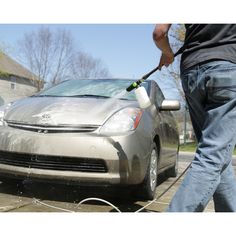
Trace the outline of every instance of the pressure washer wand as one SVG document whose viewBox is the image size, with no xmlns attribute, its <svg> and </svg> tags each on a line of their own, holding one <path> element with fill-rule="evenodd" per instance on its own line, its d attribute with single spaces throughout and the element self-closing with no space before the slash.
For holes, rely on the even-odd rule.
<svg viewBox="0 0 236 236">
<path fill-rule="evenodd" d="M 129 92 L 133 90 L 133 89 L 137 89 L 141 83 L 145 81 L 148 77 L 158 70 L 162 69 L 161 68 L 159 65 L 151 71 L 145 75 L 140 79 L 133 83 L 128 87 L 126 89 L 127 92 Z M 185 48 L 185 46 L 182 46 L 175 54 L 174 52 L 174 57 L 179 56 L 177 55 L 182 54 Z"/>
<path fill-rule="evenodd" d="M 155 72 L 161 68 L 158 66 L 157 67 L 153 69 L 153 70 L 146 74 L 140 79 L 133 83 L 128 87 L 126 89 L 127 92 L 129 92 L 133 90 L 134 89 L 138 88 L 139 85 L 143 82 L 151 75 Z"/>
</svg>

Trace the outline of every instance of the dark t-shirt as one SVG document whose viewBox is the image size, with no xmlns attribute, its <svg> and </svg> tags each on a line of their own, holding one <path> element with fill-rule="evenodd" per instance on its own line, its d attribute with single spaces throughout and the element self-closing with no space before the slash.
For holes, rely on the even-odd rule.
<svg viewBox="0 0 236 236">
<path fill-rule="evenodd" d="M 195 65 L 211 60 L 217 59 L 230 61 L 236 64 L 236 24 L 185 24 L 186 29 L 185 42 L 183 48 L 183 53 L 181 59 L 181 71 L 182 71 Z"/>
</svg>

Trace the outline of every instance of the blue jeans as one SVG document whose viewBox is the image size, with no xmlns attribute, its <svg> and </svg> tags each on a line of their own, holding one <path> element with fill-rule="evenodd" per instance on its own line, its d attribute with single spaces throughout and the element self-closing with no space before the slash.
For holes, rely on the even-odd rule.
<svg viewBox="0 0 236 236">
<path fill-rule="evenodd" d="M 169 212 L 202 212 L 213 196 L 214 206 L 216 212 L 236 212 L 236 183 L 232 163 L 232 154 L 236 140 L 236 64 L 229 62 L 216 60 L 192 67 L 181 74 L 182 83 L 189 109 L 190 115 L 195 133 L 197 138 L 198 144 L 194 159 L 183 181 L 172 200 L 167 210 Z"/>
</svg>

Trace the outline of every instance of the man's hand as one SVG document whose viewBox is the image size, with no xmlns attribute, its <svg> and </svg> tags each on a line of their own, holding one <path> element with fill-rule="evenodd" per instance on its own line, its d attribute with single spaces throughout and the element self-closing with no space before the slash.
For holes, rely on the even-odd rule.
<svg viewBox="0 0 236 236">
<path fill-rule="evenodd" d="M 171 26 L 171 24 L 159 24 L 158 26 L 157 24 L 153 32 L 153 39 L 156 45 L 161 51 L 162 53 L 159 64 L 159 69 L 161 69 L 163 65 L 167 66 L 168 67 L 174 60 L 174 55 L 169 43 L 168 34 L 169 29 Z"/>
<path fill-rule="evenodd" d="M 173 53 L 167 54 L 162 53 L 159 64 L 159 66 L 158 66 L 161 71 L 161 68 L 164 66 L 168 67 L 174 60 L 174 55 Z"/>
</svg>

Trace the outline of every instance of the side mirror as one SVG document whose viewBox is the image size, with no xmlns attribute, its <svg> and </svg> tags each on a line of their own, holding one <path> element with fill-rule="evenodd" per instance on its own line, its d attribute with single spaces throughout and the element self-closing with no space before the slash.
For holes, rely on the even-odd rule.
<svg viewBox="0 0 236 236">
<path fill-rule="evenodd" d="M 165 101 L 164 99 L 160 107 L 159 108 L 160 111 L 169 111 L 180 110 L 180 102 L 177 100 L 169 100 L 165 99 Z"/>
</svg>

